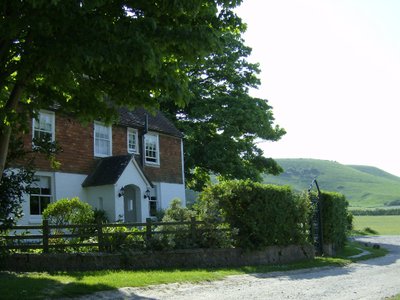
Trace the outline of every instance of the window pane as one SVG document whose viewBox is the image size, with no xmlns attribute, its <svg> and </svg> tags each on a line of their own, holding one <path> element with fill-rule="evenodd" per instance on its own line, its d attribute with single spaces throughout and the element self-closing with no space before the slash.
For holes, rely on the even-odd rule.
<svg viewBox="0 0 400 300">
<path fill-rule="evenodd" d="M 40 178 L 40 182 L 39 182 L 41 189 L 41 194 L 47 195 L 51 195 L 51 184 L 50 177 L 47 177 L 43 176 L 41 177 Z"/>
<path fill-rule="evenodd" d="M 34 138 L 38 140 L 47 141 L 51 141 L 52 139 L 52 134 L 48 132 L 40 131 L 35 131 L 34 134 Z"/>
<path fill-rule="evenodd" d="M 110 145 L 109 141 L 103 140 L 98 140 L 97 143 L 98 143 L 98 147 L 97 152 L 98 154 L 109 155 L 110 153 Z"/>
<path fill-rule="evenodd" d="M 30 199 L 30 214 L 33 215 L 39 215 L 39 197 L 37 196 L 31 196 Z"/>
<path fill-rule="evenodd" d="M 137 151 L 136 148 L 137 141 L 136 138 L 136 131 L 131 129 L 128 129 L 128 152 L 133 153 Z"/>
<path fill-rule="evenodd" d="M 48 205 L 51 201 L 52 197 L 51 180 L 51 177 L 45 176 L 38 176 L 34 178 L 33 188 L 30 197 L 30 215 L 41 215 L 43 211 Z"/>
<path fill-rule="evenodd" d="M 104 126 L 99 124 L 95 124 L 94 145 L 95 155 L 106 156 L 110 156 L 111 154 L 111 132 L 110 127 Z"/>
<path fill-rule="evenodd" d="M 37 120 L 34 120 L 33 137 L 40 140 L 50 141 L 54 140 L 53 134 L 54 126 L 54 115 L 50 113 L 48 113 L 40 112 Z"/>
<path fill-rule="evenodd" d="M 157 202 L 155 201 L 151 201 L 149 202 L 150 210 L 150 216 L 156 216 L 157 214 Z"/>
<path fill-rule="evenodd" d="M 44 197 L 40 197 L 40 213 L 41 215 L 46 207 L 47 209 L 47 207 L 50 202 L 50 197 L 48 197 L 42 196 Z"/>
<path fill-rule="evenodd" d="M 150 188 L 150 193 L 151 195 L 149 201 L 149 212 L 150 216 L 156 216 L 157 214 L 158 208 L 157 193 L 157 189 L 155 188 Z"/>
<path fill-rule="evenodd" d="M 145 151 L 146 161 L 148 162 L 157 163 L 158 161 L 158 137 L 154 135 L 146 135 L 145 142 Z"/>
</svg>

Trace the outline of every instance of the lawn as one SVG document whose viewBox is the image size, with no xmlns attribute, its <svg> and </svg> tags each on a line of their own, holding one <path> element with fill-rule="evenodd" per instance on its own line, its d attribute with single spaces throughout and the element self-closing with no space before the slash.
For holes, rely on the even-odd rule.
<svg viewBox="0 0 400 300">
<path fill-rule="evenodd" d="M 394 216 L 354 216 L 353 225 L 354 223 L 354 229 L 359 232 L 361 231 L 365 231 L 365 228 L 370 228 L 377 232 L 378 235 L 400 235 L 400 215 Z"/>
<path fill-rule="evenodd" d="M 179 282 L 196 282 L 214 280 L 218 280 L 230 275 L 234 275 L 252 273 L 266 273 L 276 271 L 283 271 L 316 267 L 329 266 L 343 266 L 355 261 L 384 255 L 388 252 L 384 249 L 379 249 L 367 248 L 372 253 L 365 257 L 349 259 L 348 257 L 359 252 L 358 247 L 364 248 L 366 246 L 350 243 L 343 252 L 334 258 L 326 257 L 318 257 L 312 260 L 284 265 L 275 265 L 253 266 L 234 268 L 196 269 L 181 269 L 142 271 L 104 271 L 82 272 L 34 273 L 24 273 L 0 272 L 0 283 L 1 299 L 54 299 L 62 297 L 71 297 L 93 293 L 98 291 L 102 291 L 116 289 L 122 287 L 139 287 L 157 284 Z"/>
</svg>

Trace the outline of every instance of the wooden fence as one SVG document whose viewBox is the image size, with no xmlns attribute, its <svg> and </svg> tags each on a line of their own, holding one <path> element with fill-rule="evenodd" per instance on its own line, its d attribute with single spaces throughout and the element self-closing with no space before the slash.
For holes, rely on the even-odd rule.
<svg viewBox="0 0 400 300">
<path fill-rule="evenodd" d="M 207 231 L 228 231 L 228 229 L 218 228 L 223 223 L 215 223 L 211 226 L 205 227 L 206 223 L 202 221 L 197 221 L 193 218 L 187 222 L 154 222 L 152 219 L 148 218 L 145 223 L 109 223 L 103 224 L 99 222 L 96 224 L 72 225 L 57 225 L 49 224 L 48 220 L 43 220 L 42 225 L 30 226 L 15 226 L 11 228 L 8 234 L 0 235 L 0 250 L 6 251 L 11 250 L 28 251 L 34 249 L 41 249 L 44 254 L 56 249 L 62 252 L 66 250 L 79 252 L 79 247 L 88 247 L 98 252 L 110 251 L 113 239 L 125 240 L 129 237 L 134 240 L 138 248 L 143 249 L 150 245 L 156 235 L 164 235 L 179 234 L 194 242 L 198 236 Z M 172 226 L 172 230 L 167 228 Z"/>
</svg>

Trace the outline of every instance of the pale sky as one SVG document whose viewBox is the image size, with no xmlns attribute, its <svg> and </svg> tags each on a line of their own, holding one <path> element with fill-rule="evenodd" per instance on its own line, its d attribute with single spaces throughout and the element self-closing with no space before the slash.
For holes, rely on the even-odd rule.
<svg viewBox="0 0 400 300">
<path fill-rule="evenodd" d="M 262 143 L 261 147 L 267 157 L 280 158 L 311 158 L 331 160 L 346 164 L 359 164 L 375 166 L 400 177 L 400 0 L 244 0 L 237 13 L 249 27 L 244 37 L 247 45 L 254 49 L 250 61 L 260 63 L 262 84 L 258 90 L 252 91 L 252 95 L 268 100 L 273 109 L 276 123 L 287 130 L 287 134 L 279 141 Z"/>
</svg>

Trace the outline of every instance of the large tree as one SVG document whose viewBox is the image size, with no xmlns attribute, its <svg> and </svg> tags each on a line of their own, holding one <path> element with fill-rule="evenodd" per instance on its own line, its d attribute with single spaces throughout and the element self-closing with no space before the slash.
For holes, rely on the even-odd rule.
<svg viewBox="0 0 400 300">
<path fill-rule="evenodd" d="M 215 174 L 227 179 L 243 179 L 248 178 L 259 181 L 263 172 L 277 174 L 282 171 L 273 159 L 264 157 L 263 151 L 257 146 L 258 142 L 267 140 L 274 141 L 278 140 L 286 132 L 274 123 L 272 109 L 267 100 L 251 97 L 249 93 L 249 88 L 255 88 L 261 83 L 257 77 L 259 70 L 258 64 L 253 64 L 247 61 L 252 49 L 245 46 L 241 35 L 245 29 L 245 24 L 238 24 L 235 29 L 224 32 L 222 37 L 223 45 L 205 59 L 185 67 L 190 79 L 189 88 L 193 96 L 190 102 L 183 108 L 166 101 L 162 106 L 163 110 L 168 113 L 185 135 L 185 156 L 186 178 L 189 187 L 199 191 L 209 179 L 209 174 Z"/>
<path fill-rule="evenodd" d="M 184 104 L 189 98 L 189 74 L 182 71 L 181 66 L 192 64 L 213 53 L 220 45 L 223 32 L 233 30 L 241 21 L 232 11 L 242 0 L 78 0 L 72 1 L 50 0 L 3 0 L 0 5 L 0 177 L 3 173 L 12 128 L 25 124 L 32 112 L 39 109 L 52 107 L 64 112 L 72 113 L 80 119 L 89 120 L 102 117 L 106 121 L 112 119 L 116 106 L 157 108 L 160 97 L 165 101 L 172 101 L 178 105 Z"/>
</svg>

